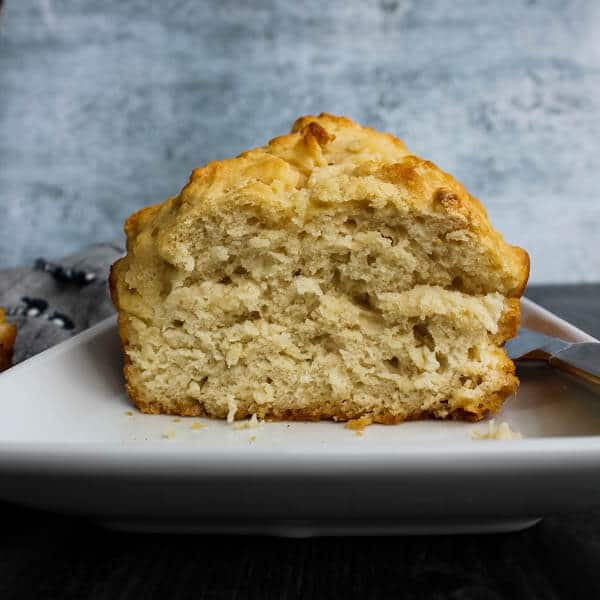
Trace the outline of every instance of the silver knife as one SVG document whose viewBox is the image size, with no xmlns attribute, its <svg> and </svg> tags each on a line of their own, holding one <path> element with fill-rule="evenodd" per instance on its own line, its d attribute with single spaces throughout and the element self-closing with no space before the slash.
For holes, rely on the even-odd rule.
<svg viewBox="0 0 600 600">
<path fill-rule="evenodd" d="M 524 328 L 520 328 L 516 337 L 508 341 L 505 345 L 505 349 L 509 357 L 514 360 L 545 360 L 551 365 L 600 385 L 600 342 L 581 342 L 573 343 Z"/>
</svg>

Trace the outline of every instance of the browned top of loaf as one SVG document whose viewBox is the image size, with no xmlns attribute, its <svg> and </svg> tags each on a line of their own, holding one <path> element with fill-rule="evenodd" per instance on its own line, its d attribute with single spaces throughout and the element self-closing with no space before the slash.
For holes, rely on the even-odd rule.
<svg viewBox="0 0 600 600">
<path fill-rule="evenodd" d="M 529 257 L 523 249 L 507 244 L 489 222 L 485 209 L 458 181 L 431 162 L 411 154 L 402 141 L 389 134 L 363 127 L 347 118 L 323 113 L 317 116 L 305 116 L 296 120 L 289 134 L 274 138 L 267 145 L 247 151 L 235 158 L 211 162 L 194 170 L 188 183 L 179 195 L 163 203 L 144 208 L 131 216 L 125 224 L 129 250 L 133 249 L 140 235 L 161 232 L 158 238 L 159 252 L 168 262 L 186 270 L 186 258 L 177 255 L 172 233 L 184 223 L 191 223 L 196 216 L 247 206 L 260 211 L 265 219 L 282 223 L 295 219 L 308 219 L 314 211 L 339 202 L 367 202 L 376 210 L 390 204 L 408 211 L 417 218 L 443 217 L 451 221 L 453 228 L 471 233 L 482 247 L 482 270 L 497 269 L 503 272 L 502 289 L 485 289 L 481 291 L 497 291 L 511 297 L 520 297 L 526 284 L 529 271 Z"/>
</svg>

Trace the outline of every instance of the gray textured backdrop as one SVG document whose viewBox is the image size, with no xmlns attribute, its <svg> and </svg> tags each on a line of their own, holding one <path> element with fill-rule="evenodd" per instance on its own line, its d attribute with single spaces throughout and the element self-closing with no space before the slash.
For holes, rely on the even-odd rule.
<svg viewBox="0 0 600 600">
<path fill-rule="evenodd" d="M 39 255 L 57 256 L 93 241 L 119 238 L 123 218 L 136 208 L 178 192 L 192 168 L 208 160 L 235 154 L 287 130 L 296 115 L 323 110 L 347 115 L 402 136 L 411 149 L 452 172 L 485 202 L 494 222 L 509 240 L 531 250 L 534 281 L 600 280 L 600 69 L 600 1 L 425 1 L 383 0 L 379 2 L 340 1 L 282 2 L 190 2 L 6 0 L 0 42 L 0 267 L 26 262 Z"/>
</svg>

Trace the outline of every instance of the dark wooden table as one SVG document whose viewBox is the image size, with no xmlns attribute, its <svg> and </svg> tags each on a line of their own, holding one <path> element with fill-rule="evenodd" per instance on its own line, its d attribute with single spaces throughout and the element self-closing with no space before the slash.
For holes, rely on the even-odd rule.
<svg viewBox="0 0 600 600">
<path fill-rule="evenodd" d="M 102 530 L 85 521 L 53 515 L 0 503 L 0 599 L 25 598 L 56 599 L 127 599 L 189 597 L 199 600 L 210 598 L 356 598 L 511 599 L 600 598 L 600 508 L 586 513 L 554 515 L 525 532 L 479 536 L 285 539 L 253 537 L 209 537 L 123 534 Z M 600 285 L 578 286 L 537 286 L 529 288 L 527 296 L 600 338 Z"/>
</svg>

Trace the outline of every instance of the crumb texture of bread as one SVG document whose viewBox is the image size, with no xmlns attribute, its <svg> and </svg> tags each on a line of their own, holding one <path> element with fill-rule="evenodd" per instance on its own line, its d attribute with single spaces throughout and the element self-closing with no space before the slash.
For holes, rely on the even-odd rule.
<svg viewBox="0 0 600 600">
<path fill-rule="evenodd" d="M 298 118 L 290 134 L 273 139 L 266 146 L 196 169 L 179 195 L 133 214 L 125 224 L 128 254 L 113 265 L 111 279 L 112 296 L 118 310 L 128 392 L 134 403 L 144 412 L 243 419 L 255 414 L 262 419 L 341 420 L 366 419 L 379 424 L 427 417 L 478 420 L 494 412 L 518 386 L 514 366 L 500 346 L 517 331 L 520 298 L 528 278 L 529 258 L 524 250 L 507 244 L 491 226 L 482 205 L 459 183 L 432 163 L 411 155 L 400 140 L 340 117 L 323 114 Z"/>
<path fill-rule="evenodd" d="M 14 346 L 16 338 L 16 326 L 5 321 L 5 311 L 0 307 L 0 372 L 8 369 L 11 365 Z"/>
</svg>

